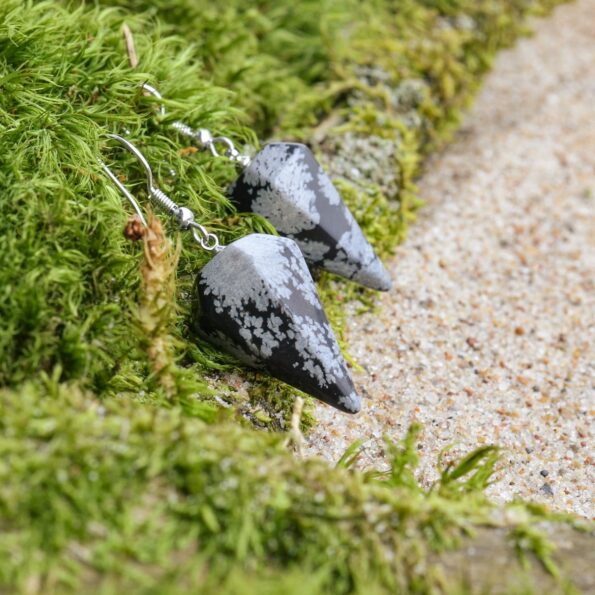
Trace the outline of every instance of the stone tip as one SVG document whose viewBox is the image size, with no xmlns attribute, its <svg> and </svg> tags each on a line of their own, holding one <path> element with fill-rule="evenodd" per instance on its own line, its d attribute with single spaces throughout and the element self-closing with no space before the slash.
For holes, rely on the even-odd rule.
<svg viewBox="0 0 595 595">
<path fill-rule="evenodd" d="M 375 288 L 376 290 L 386 292 L 390 291 L 393 287 L 393 283 L 391 278 L 385 269 L 385 275 L 379 282 Z"/>
<path fill-rule="evenodd" d="M 392 280 L 388 272 L 380 260 L 377 258 L 373 265 L 359 271 L 358 274 L 352 277 L 352 281 L 374 290 L 387 292 L 391 290 L 393 286 Z"/>
<path fill-rule="evenodd" d="M 343 411 L 350 414 L 357 414 L 361 409 L 362 404 L 360 396 L 357 393 L 353 392 L 352 393 L 344 397 L 339 400 L 339 408 Z"/>
</svg>

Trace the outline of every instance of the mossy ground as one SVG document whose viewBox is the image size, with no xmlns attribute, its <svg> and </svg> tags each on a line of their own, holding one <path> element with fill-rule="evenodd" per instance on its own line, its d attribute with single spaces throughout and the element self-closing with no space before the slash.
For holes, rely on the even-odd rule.
<svg viewBox="0 0 595 595">
<path fill-rule="evenodd" d="M 224 194 L 237 172 L 228 162 L 190 151 L 165 126 L 176 118 L 233 138 L 238 145 L 253 147 L 269 136 L 308 140 L 337 177 L 342 193 L 378 250 L 386 256 L 403 236 L 418 204 L 414 182 L 421 158 L 453 129 L 496 51 L 524 31 L 524 18 L 556 2 L 519 0 L 287 1 L 217 4 L 201 0 L 4 1 L 0 6 L 0 381 L 0 529 L 0 589 L 41 592 L 93 589 L 174 592 L 196 588 L 249 592 L 268 589 L 346 592 L 372 588 L 429 591 L 436 582 L 417 564 L 430 548 L 448 547 L 475 523 L 494 522 L 482 492 L 494 463 L 494 450 L 479 451 L 458 473 L 448 472 L 433 490 L 425 494 L 413 480 L 414 446 L 386 446 L 392 472 L 367 474 L 294 459 L 281 434 L 255 431 L 253 425 L 284 429 L 296 392 L 260 375 L 246 372 L 255 385 L 248 401 L 217 379 L 216 372 L 237 370 L 233 360 L 194 338 L 188 329 L 193 275 L 210 257 L 187 241 L 182 243 L 177 269 L 171 267 L 176 232 L 164 222 L 171 244 L 156 280 L 143 265 L 142 245 L 126 241 L 122 232 L 129 215 L 117 190 L 105 179 L 98 162 L 102 157 L 142 196 L 143 177 L 132 157 L 106 142 L 105 133 L 126 130 L 154 165 L 160 186 L 181 204 L 187 205 L 225 242 L 253 231 L 273 231 L 261 217 L 235 213 Z M 345 300 L 370 301 L 367 293 L 323 274 L 318 282 L 333 325 L 340 332 Z M 356 180 L 349 176 L 351 159 L 362 139 L 371 139 L 371 161 Z M 153 101 L 139 90 L 143 81 L 156 85 L 167 99 L 168 116 L 159 118 Z M 140 64 L 131 68 L 122 31 L 124 23 L 132 30 Z M 545 513 L 523 506 L 523 528 Z"/>
</svg>

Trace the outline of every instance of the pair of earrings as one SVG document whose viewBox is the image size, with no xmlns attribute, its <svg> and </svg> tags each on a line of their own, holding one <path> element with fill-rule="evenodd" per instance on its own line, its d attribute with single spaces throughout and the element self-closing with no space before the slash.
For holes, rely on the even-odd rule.
<svg viewBox="0 0 595 595">
<path fill-rule="evenodd" d="M 207 129 L 196 130 L 177 120 L 172 127 L 200 148 L 208 150 L 216 157 L 222 156 L 215 145 L 225 145 L 225 155 L 244 169 L 227 193 L 239 211 L 258 213 L 270 221 L 280 235 L 291 238 L 298 244 L 308 263 L 375 290 L 386 291 L 392 287 L 390 277 L 330 179 L 307 146 L 299 143 L 281 142 L 270 142 L 253 158 L 240 154 L 228 137 L 213 137 Z M 145 83 L 142 88 L 162 102 L 164 97 L 153 87 Z M 161 116 L 167 115 L 161 102 L 159 110 Z"/>
<path fill-rule="evenodd" d="M 152 169 L 145 157 L 130 141 L 116 134 L 108 134 L 108 138 L 121 144 L 137 158 L 146 172 L 148 197 L 175 218 L 182 231 L 190 231 L 193 238 L 203 249 L 217 253 L 197 275 L 193 294 L 193 327 L 199 336 L 230 353 L 249 366 L 264 369 L 273 376 L 345 412 L 356 413 L 362 408 L 360 398 L 355 389 L 345 361 L 319 299 L 313 279 L 298 245 L 289 238 L 253 233 L 223 247 L 216 236 L 196 221 L 192 211 L 175 203 L 155 184 Z M 147 224 L 137 200 L 105 163 L 101 162 L 103 170 L 131 204 L 145 228 Z"/>
<path fill-rule="evenodd" d="M 220 156 L 216 144 L 226 145 L 225 155 L 245 168 L 228 193 L 240 210 L 256 212 L 269 219 L 283 237 L 252 233 L 226 246 L 221 246 L 217 237 L 196 221 L 192 211 L 175 203 L 155 184 L 151 167 L 142 153 L 127 139 L 115 134 L 106 135 L 121 144 L 139 160 L 146 173 L 148 197 L 176 218 L 181 230 L 190 231 L 194 239 L 203 249 L 217 253 L 197 275 L 193 299 L 193 327 L 199 336 L 230 353 L 249 366 L 264 369 L 273 376 L 345 412 L 356 413 L 361 409 L 361 401 L 322 306 L 306 262 L 378 290 L 388 290 L 391 284 L 387 273 L 334 186 L 306 146 L 298 143 L 269 143 L 252 159 L 239 153 L 227 137 L 214 137 L 205 129 L 194 130 L 181 122 L 175 122 L 172 127 L 215 156 Z M 133 206 L 143 225 L 148 226 L 137 201 L 116 175 L 102 162 L 103 170 Z M 152 87 L 144 84 L 144 89 L 161 100 L 161 95 Z"/>
</svg>

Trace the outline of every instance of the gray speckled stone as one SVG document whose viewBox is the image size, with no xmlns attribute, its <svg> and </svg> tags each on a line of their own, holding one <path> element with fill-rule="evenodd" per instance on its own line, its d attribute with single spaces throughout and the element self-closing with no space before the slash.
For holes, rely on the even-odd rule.
<svg viewBox="0 0 595 595">
<path fill-rule="evenodd" d="M 322 169 L 307 146 L 297 143 L 270 143 L 259 152 L 230 189 L 230 196 L 240 210 L 256 212 L 267 218 L 281 234 L 295 240 L 309 263 L 373 289 L 387 291 L 391 286 L 390 277 L 330 179 Z"/>
<path fill-rule="evenodd" d="M 195 329 L 200 336 L 236 356 L 240 361 L 253 367 L 263 368 L 273 376 L 345 412 L 358 413 L 361 404 L 345 362 L 321 304 L 309 270 L 296 243 L 290 239 L 261 234 L 251 234 L 231 244 L 213 258 L 199 273 L 196 282 L 196 297 L 193 321 Z"/>
</svg>

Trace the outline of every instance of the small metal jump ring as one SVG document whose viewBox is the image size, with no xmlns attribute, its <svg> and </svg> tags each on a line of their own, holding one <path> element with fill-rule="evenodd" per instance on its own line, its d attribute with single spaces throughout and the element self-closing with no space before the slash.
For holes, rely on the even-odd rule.
<svg viewBox="0 0 595 595">
<path fill-rule="evenodd" d="M 214 234 L 210 232 L 203 226 L 195 222 L 189 223 L 193 237 L 201 246 L 201 247 L 207 251 L 213 251 L 217 252 L 222 250 L 218 237 Z"/>
<path fill-rule="evenodd" d="M 237 152 L 233 143 L 228 137 L 219 136 L 217 137 L 213 137 L 211 142 L 214 144 L 220 143 L 226 146 L 226 156 L 234 152 Z"/>
</svg>

